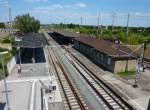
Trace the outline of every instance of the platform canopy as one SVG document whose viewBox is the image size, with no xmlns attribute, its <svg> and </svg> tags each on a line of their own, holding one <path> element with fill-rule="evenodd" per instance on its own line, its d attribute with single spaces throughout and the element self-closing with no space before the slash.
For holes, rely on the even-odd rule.
<svg viewBox="0 0 150 110">
<path fill-rule="evenodd" d="M 63 37 L 67 37 L 74 38 L 79 37 L 80 34 L 74 32 L 68 31 L 70 30 L 58 29 L 53 29 L 52 31 L 55 33 L 59 34 Z"/>
<path fill-rule="evenodd" d="M 38 48 L 43 47 L 48 44 L 48 43 L 45 36 L 43 35 L 45 34 L 33 33 L 27 33 L 29 34 L 25 34 L 22 36 L 15 36 L 16 40 L 15 38 L 15 42 L 13 46 L 15 47 L 19 47 L 18 46 L 20 47 L 27 48 Z"/>
</svg>

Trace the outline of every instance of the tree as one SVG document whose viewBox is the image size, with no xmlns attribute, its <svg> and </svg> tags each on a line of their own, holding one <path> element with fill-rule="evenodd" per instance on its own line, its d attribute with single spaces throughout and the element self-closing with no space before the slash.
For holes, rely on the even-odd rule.
<svg viewBox="0 0 150 110">
<path fill-rule="evenodd" d="M 5 24 L 4 23 L 0 23 L 0 28 L 6 28 Z"/>
<path fill-rule="evenodd" d="M 40 21 L 36 19 L 33 17 L 32 18 L 29 14 L 25 14 L 21 16 L 17 16 L 15 19 L 16 28 L 17 28 L 21 31 L 25 33 L 29 33 L 32 32 L 37 33 L 40 28 Z"/>
</svg>

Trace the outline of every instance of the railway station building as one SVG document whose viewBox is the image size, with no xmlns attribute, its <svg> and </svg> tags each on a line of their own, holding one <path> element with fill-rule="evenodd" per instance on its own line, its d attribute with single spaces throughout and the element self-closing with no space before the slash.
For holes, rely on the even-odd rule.
<svg viewBox="0 0 150 110">
<path fill-rule="evenodd" d="M 53 38 L 54 39 L 61 45 L 64 45 L 73 44 L 73 39 L 79 36 L 79 34 L 65 30 L 59 29 L 53 29 L 51 35 Z"/>
<path fill-rule="evenodd" d="M 136 65 L 136 61 L 135 57 L 131 56 L 130 53 L 132 53 L 131 49 L 128 48 L 122 45 L 121 44 L 106 40 L 101 40 L 94 38 L 92 38 L 88 36 L 79 36 L 74 39 L 74 48 L 78 50 L 91 59 L 94 63 L 98 64 L 98 65 L 106 70 L 113 72 L 113 73 L 122 72 L 126 70 L 135 70 Z"/>
<path fill-rule="evenodd" d="M 21 62 L 24 63 L 32 63 L 31 59 L 34 58 L 35 61 L 38 62 L 45 62 L 45 55 L 44 57 L 43 47 L 48 44 L 46 39 L 44 35 L 42 34 L 36 33 L 32 34 L 34 33 L 28 33 L 24 34 L 18 33 L 19 34 L 15 35 L 17 40 L 16 41 L 13 45 L 13 47 L 20 47 L 21 55 Z M 18 59 L 17 62 L 19 62 Z M 19 38 L 19 42 L 18 40 Z"/>
</svg>

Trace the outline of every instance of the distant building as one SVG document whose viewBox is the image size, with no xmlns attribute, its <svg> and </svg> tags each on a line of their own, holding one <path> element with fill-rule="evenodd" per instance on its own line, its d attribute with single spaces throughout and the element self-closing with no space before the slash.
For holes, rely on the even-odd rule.
<svg viewBox="0 0 150 110">
<path fill-rule="evenodd" d="M 9 33 L 9 30 L 7 29 L 0 29 L 0 33 Z"/>
<path fill-rule="evenodd" d="M 134 70 L 135 68 L 136 63 L 136 59 L 132 56 L 130 56 L 130 54 L 132 51 L 128 48 L 118 43 L 106 40 L 101 40 L 93 38 L 86 36 L 79 36 L 81 37 L 76 37 L 74 40 L 74 48 L 75 48 L 90 58 L 97 64 L 105 69 L 109 70 L 110 71 L 115 73 L 127 70 Z"/>
<path fill-rule="evenodd" d="M 51 35 L 53 38 L 54 39 L 61 45 L 65 45 L 67 44 L 74 43 L 72 42 L 74 38 L 79 36 L 79 34 L 65 30 L 57 29 L 53 29 Z"/>
<path fill-rule="evenodd" d="M 0 34 L 9 34 L 9 32 L 15 33 L 16 31 L 16 29 L 11 30 L 11 31 L 8 29 L 0 29 Z"/>
</svg>

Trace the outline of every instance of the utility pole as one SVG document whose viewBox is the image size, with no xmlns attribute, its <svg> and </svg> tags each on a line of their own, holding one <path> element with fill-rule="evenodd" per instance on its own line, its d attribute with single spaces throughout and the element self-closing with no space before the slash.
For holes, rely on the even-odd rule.
<svg viewBox="0 0 150 110">
<path fill-rule="evenodd" d="M 63 25 L 64 25 L 64 29 L 67 29 L 67 21 L 66 23 L 67 18 L 64 18 Z"/>
<path fill-rule="evenodd" d="M 100 13 L 98 13 L 98 22 L 97 20 L 98 25 L 98 29 L 99 29 L 100 21 Z"/>
<path fill-rule="evenodd" d="M 98 16 L 97 21 L 98 19 L 97 24 L 98 22 L 97 29 L 97 35 L 99 35 L 99 31 L 100 19 L 100 13 L 98 13 Z"/>
<path fill-rule="evenodd" d="M 145 41 L 142 45 L 140 59 L 139 57 L 137 63 L 136 72 L 135 81 L 133 87 L 136 88 L 138 87 L 138 82 L 140 78 L 141 74 L 144 70 L 145 69 L 144 64 L 144 55 L 146 47 L 146 43 Z"/>
<path fill-rule="evenodd" d="M 128 38 L 129 26 L 130 15 L 129 13 L 127 17 L 127 21 L 126 32 L 126 38 Z"/>
<path fill-rule="evenodd" d="M 81 15 L 81 27 L 83 23 L 83 17 Z"/>
<path fill-rule="evenodd" d="M 114 12 L 113 14 L 112 18 L 113 16 L 112 23 L 112 32 L 114 28 L 114 24 L 116 15 Z"/>
<path fill-rule="evenodd" d="M 81 27 L 80 25 L 82 31 L 83 27 L 82 24 L 83 26 L 83 19 L 82 15 L 80 19 L 81 21 L 81 25 L 80 23 Z"/>
<path fill-rule="evenodd" d="M 11 8 L 9 6 L 9 25 L 8 23 L 9 27 L 9 34 L 11 37 L 12 33 L 12 19 Z"/>
</svg>

